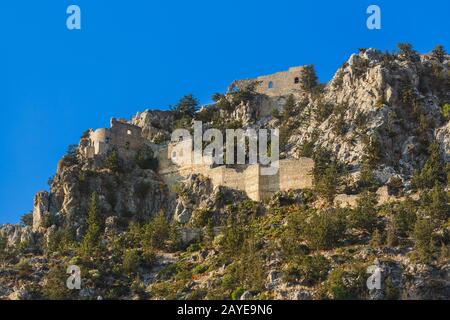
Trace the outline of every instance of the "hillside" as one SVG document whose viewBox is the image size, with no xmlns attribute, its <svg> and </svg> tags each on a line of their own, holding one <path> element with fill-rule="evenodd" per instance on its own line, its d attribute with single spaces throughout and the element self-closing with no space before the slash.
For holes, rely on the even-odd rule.
<svg viewBox="0 0 450 320">
<path fill-rule="evenodd" d="M 33 214 L 24 215 L 21 224 L 0 226 L 0 299 L 357 299 L 450 299 L 450 293 L 450 86 L 450 57 L 440 45 L 428 54 L 418 54 L 409 44 L 399 44 L 399 52 L 383 53 L 374 49 L 362 49 L 339 68 L 331 81 L 320 85 L 313 66 L 293 67 L 287 72 L 234 82 L 226 93 L 213 95 L 214 103 L 197 110 L 198 101 L 188 94 L 171 111 L 145 110 L 126 121 L 113 119 L 111 129 L 88 130 L 60 161 L 56 175 L 49 180 L 50 190 L 35 194 Z M 170 141 L 172 132 L 179 128 L 191 129 L 194 121 L 202 121 L 204 129 L 280 129 L 280 159 L 313 159 L 312 187 L 293 190 L 281 190 L 256 202 L 245 191 L 216 183 L 203 174 L 190 174 L 171 184 L 163 174 L 163 164 L 159 153 Z M 81 268 L 82 290 L 68 290 L 66 268 L 75 265 Z M 369 290 L 366 285 L 371 265 L 377 267 L 381 275 L 381 288 Z M 138 137 L 123 137 L 114 131 L 121 128 L 129 135 L 138 132 Z"/>
</svg>

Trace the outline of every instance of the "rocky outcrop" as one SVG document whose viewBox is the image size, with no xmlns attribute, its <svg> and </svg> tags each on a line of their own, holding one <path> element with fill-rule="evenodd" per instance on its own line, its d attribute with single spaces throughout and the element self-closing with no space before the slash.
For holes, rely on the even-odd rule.
<svg viewBox="0 0 450 320">
<path fill-rule="evenodd" d="M 416 61 L 407 61 L 398 56 L 388 56 L 376 50 L 370 49 L 353 56 L 339 69 L 333 79 L 325 87 L 322 99 L 308 97 L 302 104 L 302 112 L 298 121 L 299 127 L 290 135 L 289 144 L 292 148 L 288 152 L 289 156 L 297 156 L 304 143 L 313 142 L 315 146 L 321 146 L 330 150 L 342 162 L 356 168 L 369 156 L 379 157 L 379 163 L 388 168 L 392 174 L 400 174 L 405 177 L 410 176 L 414 170 L 422 165 L 426 156 L 423 147 L 432 141 L 435 132 L 445 151 L 447 147 L 448 125 L 441 121 L 440 106 L 448 97 L 450 89 L 443 83 L 436 84 L 436 77 L 448 78 L 449 60 L 441 62 L 429 55 L 423 55 Z M 437 76 L 431 70 L 440 70 Z M 377 154 L 368 154 L 369 150 Z"/>
<path fill-rule="evenodd" d="M 34 198 L 33 215 L 33 231 L 34 231 L 38 232 L 43 230 L 44 226 L 44 221 L 46 217 L 51 213 L 49 213 L 50 201 L 50 196 L 48 192 L 44 191 L 37 193 Z"/>
<path fill-rule="evenodd" d="M 444 155 L 445 159 L 446 162 L 450 162 L 450 121 L 448 121 L 444 126 L 436 130 L 436 140 L 440 143 L 441 149 Z"/>
<path fill-rule="evenodd" d="M 193 174 L 186 178 L 180 185 L 180 190 L 177 191 L 178 196 L 176 200 L 176 204 L 174 218 L 178 223 L 185 224 L 191 223 L 196 219 L 195 215 L 207 211 L 217 222 L 225 208 L 228 204 L 235 203 L 249 199 L 244 192 L 221 186 L 214 187 L 210 179 L 198 174 Z"/>
<path fill-rule="evenodd" d="M 152 110 L 148 110 L 137 114 L 132 118 L 131 123 L 138 126 L 142 128 L 142 133 L 143 137 L 151 141 L 156 142 L 160 142 L 170 140 L 170 137 L 173 125 L 173 115 L 170 111 Z"/>
</svg>

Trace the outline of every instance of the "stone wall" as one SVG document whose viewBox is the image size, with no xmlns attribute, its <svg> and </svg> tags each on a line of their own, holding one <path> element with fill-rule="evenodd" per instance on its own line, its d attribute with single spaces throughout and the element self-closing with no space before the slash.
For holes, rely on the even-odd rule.
<svg viewBox="0 0 450 320">
<path fill-rule="evenodd" d="M 261 167 L 259 164 L 251 165 L 239 165 L 232 168 L 224 166 L 214 167 L 206 165 L 188 165 L 178 166 L 173 163 L 171 159 L 172 154 L 169 147 L 159 149 L 155 152 L 158 156 L 159 162 L 159 173 L 164 180 L 169 186 L 173 186 L 192 174 L 200 174 L 209 178 L 214 186 L 225 186 L 234 189 L 245 191 L 251 200 L 262 201 L 269 198 L 277 192 L 292 189 L 298 189 L 311 188 L 313 183 L 311 173 L 314 164 L 312 159 L 306 158 L 287 160 L 281 160 L 279 170 L 277 174 L 269 176 L 261 175 Z"/>
<path fill-rule="evenodd" d="M 91 130 L 89 136 L 89 146 L 84 147 L 82 151 L 87 158 L 92 158 L 96 155 L 100 155 L 105 154 L 115 148 L 118 152 L 120 157 L 128 160 L 134 158 L 137 151 L 141 149 L 146 142 L 142 135 L 140 127 L 130 124 L 123 120 L 119 120 L 112 118 L 110 122 L 110 128 L 102 128 L 95 130 Z"/>
<path fill-rule="evenodd" d="M 289 95 L 289 94 L 302 91 L 300 83 L 301 79 L 301 75 L 303 71 L 303 65 L 298 67 L 291 67 L 288 71 L 280 72 L 270 75 L 262 76 L 252 79 L 234 81 L 230 86 L 229 89 L 231 91 L 237 88 L 243 88 L 247 86 L 252 83 L 257 82 L 256 90 L 258 93 L 263 94 L 270 96 L 274 96 Z"/>
</svg>

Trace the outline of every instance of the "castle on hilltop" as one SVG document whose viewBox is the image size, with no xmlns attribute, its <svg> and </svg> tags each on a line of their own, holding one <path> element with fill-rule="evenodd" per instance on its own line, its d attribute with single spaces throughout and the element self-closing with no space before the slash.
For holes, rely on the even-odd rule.
<svg viewBox="0 0 450 320">
<path fill-rule="evenodd" d="M 150 143 L 142 137 L 142 129 L 139 127 L 129 123 L 122 119 L 118 119 L 112 118 L 110 122 L 110 128 L 102 128 L 95 130 L 90 130 L 88 138 L 89 142 L 88 145 L 82 147 L 81 151 L 84 156 L 88 158 L 93 158 L 97 155 L 103 155 L 114 149 L 117 150 L 120 157 L 126 160 L 134 159 L 137 151 L 141 149 L 144 145 Z"/>
<path fill-rule="evenodd" d="M 270 75 L 260 76 L 256 78 L 251 79 L 239 80 L 234 81 L 228 88 L 229 91 L 233 91 L 237 89 L 241 89 L 247 87 L 252 84 L 256 83 L 255 91 L 261 94 L 264 94 L 270 96 L 275 96 L 288 95 L 297 92 L 301 92 L 301 77 L 304 71 L 304 66 L 290 67 L 288 71 L 280 72 Z"/>
<path fill-rule="evenodd" d="M 278 162 L 279 169 L 275 175 L 262 175 L 263 164 L 245 164 L 228 166 L 222 165 L 218 166 L 210 165 L 211 161 L 206 161 L 202 164 L 195 164 L 194 159 L 195 156 L 192 150 L 192 143 L 189 139 L 182 142 L 185 146 L 180 148 L 179 142 L 175 143 L 170 143 L 166 146 L 160 147 L 157 153 L 159 164 L 159 173 L 168 185 L 175 185 L 190 175 L 195 174 L 200 174 L 210 179 L 214 186 L 222 186 L 246 192 L 247 196 L 254 201 L 262 201 L 271 197 L 278 191 L 287 191 L 293 189 L 300 189 L 311 188 L 313 184 L 312 171 L 314 164 L 313 160 L 308 158 L 292 159 L 283 159 Z"/>
<path fill-rule="evenodd" d="M 200 174 L 211 179 L 214 186 L 224 186 L 246 192 L 249 197 L 256 201 L 264 200 L 279 191 L 286 191 L 292 189 L 312 188 L 313 182 L 311 172 L 314 166 L 313 160 L 308 158 L 292 159 L 286 159 L 278 161 L 279 169 L 275 175 L 261 175 L 263 166 L 259 164 L 224 166 L 214 166 L 207 163 L 199 164 L 194 164 L 191 141 L 185 141 L 185 147 L 180 149 L 180 142 L 163 145 L 156 145 L 143 137 L 141 127 L 132 124 L 124 120 L 111 118 L 110 128 L 104 128 L 89 131 L 88 143 L 80 148 L 83 155 L 90 159 L 98 155 L 103 155 L 112 150 L 117 150 L 119 156 L 125 160 L 133 160 L 138 152 L 142 147 L 147 146 L 151 148 L 159 162 L 159 168 L 158 172 L 161 177 L 169 186 L 173 186 L 192 174 Z M 293 67 L 287 71 L 245 80 L 236 80 L 229 86 L 230 91 L 256 84 L 256 92 L 270 96 L 282 96 L 301 91 L 300 84 L 303 67 Z"/>
</svg>

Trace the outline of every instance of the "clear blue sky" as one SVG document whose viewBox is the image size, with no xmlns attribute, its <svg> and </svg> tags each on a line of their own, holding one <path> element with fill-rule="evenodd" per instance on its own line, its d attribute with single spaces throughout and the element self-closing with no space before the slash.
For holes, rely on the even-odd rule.
<svg viewBox="0 0 450 320">
<path fill-rule="evenodd" d="M 47 188 L 47 178 L 54 174 L 58 160 L 64 153 L 69 144 L 76 143 L 84 129 L 108 126 L 110 116 L 129 118 L 137 112 L 149 108 L 166 108 L 184 94 L 193 92 L 203 103 L 208 103 L 213 92 L 222 92 L 232 80 L 280 71 L 296 65 L 315 64 L 322 81 L 327 81 L 341 64 L 360 47 L 373 47 L 392 50 L 399 41 L 412 42 L 417 50 L 424 52 L 431 50 L 438 42 L 449 48 L 450 5 L 448 0 L 408 1 L 404 0 L 306 1 L 297 0 L 255 1 L 242 0 L 170 1 L 130 0 L 126 1 L 86 0 L 1 0 L 0 5 L 0 110 L 2 123 L 0 127 L 0 223 L 17 222 L 20 216 L 32 209 L 34 192 Z M 82 31 L 68 31 L 66 27 L 66 8 L 71 4 L 80 5 L 82 12 Z M 366 27 L 366 8 L 371 4 L 378 4 L 382 10 L 382 31 L 369 31 Z"/>
</svg>

